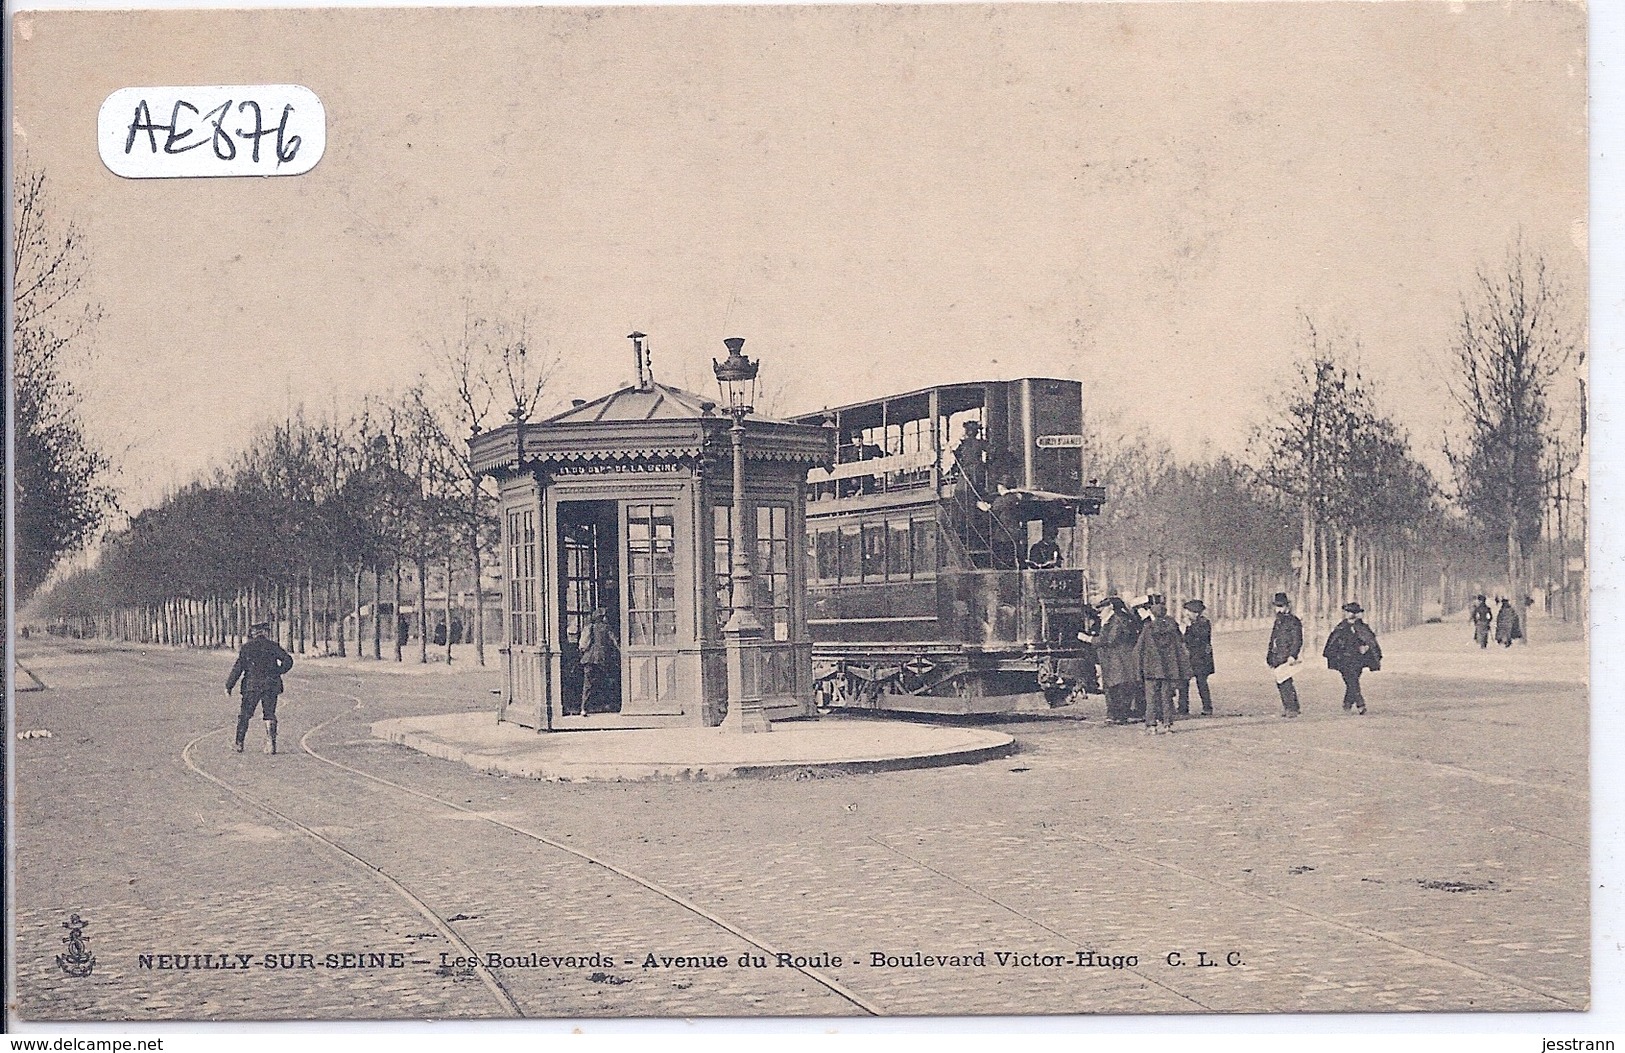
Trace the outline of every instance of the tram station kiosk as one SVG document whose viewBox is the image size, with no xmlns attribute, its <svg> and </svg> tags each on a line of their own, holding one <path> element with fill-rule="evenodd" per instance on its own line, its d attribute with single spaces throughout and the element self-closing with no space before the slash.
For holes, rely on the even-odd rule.
<svg viewBox="0 0 1625 1053">
<path fill-rule="evenodd" d="M 517 421 L 469 440 L 473 467 L 500 485 L 504 637 L 499 719 L 538 731 L 717 726 L 727 713 L 728 673 L 722 629 L 730 614 L 733 487 L 732 421 L 714 401 L 655 381 L 642 344 L 635 340 L 637 382 L 538 422 Z M 806 619 L 805 482 L 810 468 L 833 464 L 837 438 L 831 429 L 751 416 L 744 418 L 745 508 L 755 521 L 754 598 L 762 633 L 760 693 L 768 720 L 814 716 L 811 645 Z M 613 642 L 584 702 L 583 628 L 596 609 Z"/>
</svg>

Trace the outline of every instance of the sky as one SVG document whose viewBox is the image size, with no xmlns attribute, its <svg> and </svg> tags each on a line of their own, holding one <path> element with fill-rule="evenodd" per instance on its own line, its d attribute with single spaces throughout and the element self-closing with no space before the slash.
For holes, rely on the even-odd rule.
<svg viewBox="0 0 1625 1053">
<path fill-rule="evenodd" d="M 559 367 L 557 399 L 600 395 L 633 375 L 627 332 L 650 333 L 656 378 L 706 391 L 725 336 L 743 336 L 787 414 L 947 381 L 1039 375 L 1081 378 L 1092 415 L 1153 434 L 1186 458 L 1238 451 L 1303 349 L 1303 319 L 1359 337 L 1364 373 L 1431 463 L 1451 416 L 1445 377 L 1461 293 L 1519 237 L 1567 279 L 1575 317 L 1583 316 L 1586 275 L 1585 10 L 1576 4 L 1310 3 L 143 12 L 32 12 L 14 18 L 14 140 L 91 245 L 90 295 L 103 307 L 92 359 L 80 374 L 86 420 L 118 459 L 128 512 L 237 450 L 256 426 L 301 403 L 318 410 L 411 383 L 461 322 L 464 300 L 486 313 L 524 314 Z M 101 165 L 94 137 L 97 110 L 112 91 L 135 85 L 301 83 L 321 97 L 328 115 L 327 153 L 308 175 L 271 179 L 124 180 Z"/>
</svg>

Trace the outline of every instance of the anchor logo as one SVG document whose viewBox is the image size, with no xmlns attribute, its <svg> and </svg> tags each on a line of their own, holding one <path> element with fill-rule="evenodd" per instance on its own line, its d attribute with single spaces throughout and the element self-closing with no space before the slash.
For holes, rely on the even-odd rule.
<svg viewBox="0 0 1625 1053">
<path fill-rule="evenodd" d="M 70 932 L 61 940 L 69 946 L 68 952 L 56 956 L 56 963 L 63 972 L 71 977 L 82 978 L 91 974 L 95 964 L 95 957 L 90 951 L 82 931 L 89 925 L 75 912 L 68 921 L 61 924 Z"/>
</svg>

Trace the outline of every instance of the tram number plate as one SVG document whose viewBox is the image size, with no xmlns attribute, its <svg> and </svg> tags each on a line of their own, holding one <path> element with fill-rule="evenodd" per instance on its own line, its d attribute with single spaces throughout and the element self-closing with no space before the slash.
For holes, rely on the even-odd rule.
<svg viewBox="0 0 1625 1053">
<path fill-rule="evenodd" d="M 1036 447 L 1040 449 L 1063 449 L 1084 448 L 1084 435 L 1075 434 L 1059 434 L 1039 435 L 1036 440 Z"/>
</svg>

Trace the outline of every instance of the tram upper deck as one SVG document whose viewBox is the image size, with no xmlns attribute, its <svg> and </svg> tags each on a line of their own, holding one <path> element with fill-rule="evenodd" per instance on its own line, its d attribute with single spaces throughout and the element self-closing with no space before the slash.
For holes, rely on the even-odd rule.
<svg viewBox="0 0 1625 1053">
<path fill-rule="evenodd" d="M 837 462 L 831 469 L 815 468 L 809 475 L 809 516 L 941 498 L 967 486 L 991 501 L 998 487 L 1076 499 L 1088 497 L 1083 465 L 1082 394 L 1080 382 L 1046 377 L 937 386 L 795 417 L 797 424 L 821 424 L 838 432 Z"/>
</svg>

